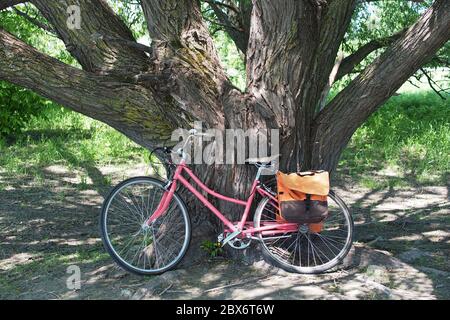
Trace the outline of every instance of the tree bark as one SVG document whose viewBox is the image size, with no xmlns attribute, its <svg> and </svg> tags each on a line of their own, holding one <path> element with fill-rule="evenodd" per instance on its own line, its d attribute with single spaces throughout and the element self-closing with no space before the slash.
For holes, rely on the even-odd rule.
<svg viewBox="0 0 450 320">
<path fill-rule="evenodd" d="M 108 42 L 101 40 L 101 36 L 109 36 L 130 41 L 135 41 L 131 32 L 120 18 L 114 13 L 105 0 L 82 0 L 78 1 L 81 15 L 81 29 L 71 29 L 68 24 L 69 14 L 66 10 L 75 2 L 68 0 L 49 1 L 45 0 L 32 0 L 32 2 L 39 10 L 46 19 L 52 24 L 58 35 L 64 42 L 68 50 L 77 60 L 85 71 L 106 75 L 109 74 L 121 77 L 130 75 L 135 75 L 145 70 L 148 66 L 148 59 L 142 51 L 123 46 L 120 43 Z"/>
<path fill-rule="evenodd" d="M 219 2 L 213 1 L 205 1 L 210 5 L 216 16 L 218 20 L 234 42 L 236 46 L 242 53 L 246 54 L 249 39 L 249 35 L 250 17 L 247 13 L 249 9 L 243 5 L 239 11 L 236 7 L 235 9 L 234 16 L 238 15 L 237 20 L 239 20 L 239 23 L 237 23 L 231 19 L 230 15 L 224 12 L 221 7 Z"/>
<path fill-rule="evenodd" d="M 78 0 L 82 15 L 82 28 L 73 30 L 67 26 L 67 7 L 73 2 L 68 0 L 53 1 L 31 0 L 56 31 L 83 70 L 68 66 L 39 52 L 5 31 L 0 30 L 0 78 L 35 91 L 43 96 L 83 114 L 109 124 L 142 146 L 152 148 L 161 143 L 178 127 L 190 128 L 195 120 L 203 121 L 205 128 L 280 129 L 281 147 L 280 168 L 286 171 L 301 169 L 335 169 L 341 152 L 356 129 L 450 38 L 450 1 L 436 0 L 433 6 L 345 89 L 320 111 L 324 95 L 329 89 L 330 75 L 333 71 L 338 51 L 350 22 L 357 0 L 253 0 L 246 57 L 247 73 L 247 90 L 242 92 L 232 85 L 221 65 L 215 46 L 201 15 L 198 0 L 140 0 L 152 40 L 151 49 L 139 46 L 126 26 L 107 4 L 106 0 Z M 228 196 L 248 195 L 250 183 L 254 178 L 255 168 L 244 165 L 217 165 L 192 167 L 206 185 Z M 210 231 L 221 232 L 216 220 L 198 201 L 184 194 L 194 221 L 196 233 L 193 248 L 199 248 L 199 243 Z M 232 219 L 237 219 L 243 208 L 210 199 L 216 205 Z M 0 1 L 0 6 L 12 1 Z"/>
<path fill-rule="evenodd" d="M 67 65 L 36 50 L 0 28 L 0 79 L 8 81 L 34 91 L 47 98 L 83 114 L 108 124 L 126 135 L 136 142 L 148 148 L 152 148 L 169 138 L 173 129 L 184 123 L 183 114 L 178 110 L 164 109 L 154 98 L 151 91 L 143 87 L 125 82 L 121 82 L 109 77 L 89 73 Z"/>
<path fill-rule="evenodd" d="M 163 0 L 143 0 L 142 5 L 147 19 L 149 32 L 152 39 L 152 44 L 156 57 L 154 64 L 154 72 L 170 74 L 170 97 L 176 101 L 180 107 L 191 114 L 195 119 L 203 121 L 209 127 L 224 128 L 224 115 L 221 100 L 225 98 L 232 87 L 222 67 L 211 37 L 202 19 L 198 2 L 194 0 L 171 1 Z"/>
<path fill-rule="evenodd" d="M 312 166 L 312 133 L 310 129 L 323 93 L 328 84 L 329 76 L 333 68 L 338 49 L 348 27 L 355 4 L 355 0 L 315 1 L 284 1 L 254 1 L 249 45 L 247 56 L 248 89 L 258 104 L 264 107 L 268 114 L 276 120 L 283 139 L 283 149 L 290 150 L 290 154 L 284 154 L 281 160 L 282 168 L 289 170 L 306 169 Z"/>
<path fill-rule="evenodd" d="M 390 97 L 395 93 L 406 80 L 410 77 L 450 39 L 450 2 L 446 0 L 437 0 L 429 10 L 412 26 L 379 57 L 334 98 L 317 117 L 313 128 L 314 134 L 314 141 L 313 162 L 315 167 L 333 170 L 337 165 L 341 153 L 356 130 Z"/>
</svg>

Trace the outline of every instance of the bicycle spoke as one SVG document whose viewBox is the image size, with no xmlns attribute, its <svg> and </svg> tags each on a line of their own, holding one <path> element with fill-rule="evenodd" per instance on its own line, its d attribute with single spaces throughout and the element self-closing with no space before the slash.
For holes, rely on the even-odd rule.
<svg viewBox="0 0 450 320">
<path fill-rule="evenodd" d="M 326 246 L 334 255 L 337 255 L 328 245 L 325 241 L 323 237 L 319 234 L 317 234 L 317 235 Z M 330 243 L 330 245 L 332 245 L 336 250 L 337 248 L 338 252 L 341 250 Z"/>
<path fill-rule="evenodd" d="M 328 236 L 323 235 L 322 233 L 320 236 L 325 239 L 329 239 L 327 240 L 331 243 L 332 242 L 343 245 L 345 244 L 345 242 L 343 243 L 333 239 Z"/>
<path fill-rule="evenodd" d="M 301 249 L 301 240 L 303 235 L 299 234 L 298 240 L 299 242 L 299 266 L 302 266 L 302 262 L 301 258 L 302 254 Z"/>
<path fill-rule="evenodd" d="M 116 191 L 109 202 L 105 225 L 108 236 L 107 240 L 115 255 L 121 263 L 141 271 L 159 270 L 167 267 L 180 258 L 181 253 L 185 252 L 187 242 L 186 211 L 180 206 L 180 202 L 173 197 L 165 213 L 150 225 L 148 230 L 143 225 L 149 215 L 153 213 L 156 205 L 161 201 L 162 197 L 166 191 L 160 186 L 144 182 L 125 185 Z"/>
<path fill-rule="evenodd" d="M 140 221 L 133 219 L 132 219 L 127 216 L 123 214 L 125 213 L 126 215 L 126 211 L 119 209 L 116 206 L 110 205 L 110 208 L 114 208 L 122 213 L 122 215 L 113 218 L 118 219 L 120 219 L 127 222 L 132 223 L 139 225 L 140 225 Z"/>
<path fill-rule="evenodd" d="M 134 207 L 134 210 L 136 210 L 132 212 L 139 212 L 139 210 L 136 206 L 136 205 L 133 200 L 130 196 L 130 191 L 124 189 L 120 194 L 119 194 L 124 201 L 127 205 L 128 208 L 130 208 L 130 212 L 132 210 L 130 206 Z M 123 195 L 122 193 L 123 191 Z M 126 201 L 127 200 L 129 201 Z"/>
<path fill-rule="evenodd" d="M 138 220 L 140 216 L 140 215 L 133 210 L 128 204 L 124 196 L 120 194 L 119 193 L 120 198 L 125 204 L 129 210 L 131 212 L 135 215 Z M 132 204 L 135 208 L 136 210 L 136 208 L 133 203 Z M 130 199 L 129 199 L 130 201 L 132 200 Z"/>
<path fill-rule="evenodd" d="M 351 218 L 345 208 L 335 201 L 333 197 L 329 198 L 329 219 L 324 221 L 319 231 L 314 231 L 310 225 L 299 226 L 299 230 L 295 232 L 295 236 L 292 240 L 279 238 L 272 240 L 270 237 L 266 240 L 264 236 L 260 236 L 263 244 L 263 248 L 278 262 L 284 265 L 295 267 L 300 272 L 308 272 L 318 270 L 322 271 L 332 267 L 338 263 L 342 253 L 349 249 L 349 242 L 351 245 L 351 237 L 349 237 Z M 277 214 L 278 210 L 274 210 L 270 201 L 266 200 L 265 206 L 260 210 L 256 219 L 257 223 L 254 227 L 260 227 L 269 223 L 280 223 L 277 219 Z"/>
<path fill-rule="evenodd" d="M 137 234 L 133 236 L 122 249 L 119 254 L 120 256 L 124 251 L 126 249 L 133 244 L 133 243 L 139 234 Z M 128 250 L 127 253 L 129 252 Z"/>
<path fill-rule="evenodd" d="M 310 239 L 308 236 L 308 240 L 311 241 L 311 246 L 313 249 L 313 252 L 318 252 L 324 255 L 328 260 L 328 261 L 332 260 L 321 250 L 320 249 L 318 245 L 314 245 L 314 244 Z M 321 261 L 322 265 L 324 263 L 320 256 L 320 254 L 317 254 L 317 256 Z M 316 249 L 315 251 L 314 249 L 315 247 Z"/>
<path fill-rule="evenodd" d="M 297 237 L 295 240 L 295 245 L 293 253 L 294 254 L 293 258 L 292 262 L 293 260 L 293 263 L 295 263 L 295 259 L 297 251 L 298 243 L 299 245 L 298 238 L 298 234 Z"/>
</svg>

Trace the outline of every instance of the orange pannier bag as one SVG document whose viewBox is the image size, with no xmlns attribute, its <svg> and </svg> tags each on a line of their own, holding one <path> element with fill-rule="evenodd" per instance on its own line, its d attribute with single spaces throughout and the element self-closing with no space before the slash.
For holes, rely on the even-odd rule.
<svg viewBox="0 0 450 320">
<path fill-rule="evenodd" d="M 314 171 L 286 174 L 278 171 L 276 175 L 277 181 L 277 190 L 280 210 L 278 220 L 309 225 L 310 231 L 315 232 L 321 232 L 323 225 L 323 221 L 327 218 L 329 213 L 328 209 L 327 198 L 330 188 L 329 177 L 329 173 L 325 171 Z"/>
</svg>

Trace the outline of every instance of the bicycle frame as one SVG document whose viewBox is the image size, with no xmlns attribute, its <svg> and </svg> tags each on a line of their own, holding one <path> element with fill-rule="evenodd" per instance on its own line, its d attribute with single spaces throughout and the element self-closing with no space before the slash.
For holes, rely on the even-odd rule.
<svg viewBox="0 0 450 320">
<path fill-rule="evenodd" d="M 229 228 L 224 232 L 233 232 L 240 231 L 243 236 L 251 237 L 256 233 L 260 233 L 264 235 L 275 235 L 298 231 L 298 224 L 292 223 L 263 222 L 261 227 L 256 228 L 252 226 L 251 222 L 247 222 L 251 207 L 256 194 L 257 193 L 264 197 L 268 197 L 270 201 L 274 201 L 276 205 L 278 202 L 274 196 L 261 187 L 259 179 L 261 172 L 260 168 L 252 186 L 249 198 L 245 201 L 232 198 L 223 195 L 212 190 L 202 183 L 198 177 L 187 167 L 184 159 L 182 159 L 175 172 L 172 180 L 168 185 L 166 190 L 158 206 L 155 211 L 146 222 L 149 225 L 165 213 L 168 208 L 176 190 L 179 182 L 193 194 L 215 215 Z M 216 198 L 239 205 L 244 207 L 244 212 L 240 221 L 236 223 L 230 221 L 190 183 L 182 176 L 183 172 L 187 173 L 195 183 L 204 191 Z"/>
</svg>

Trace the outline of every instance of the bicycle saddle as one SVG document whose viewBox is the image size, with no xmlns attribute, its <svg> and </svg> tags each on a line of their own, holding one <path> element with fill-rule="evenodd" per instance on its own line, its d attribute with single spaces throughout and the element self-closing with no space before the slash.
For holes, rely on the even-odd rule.
<svg viewBox="0 0 450 320">
<path fill-rule="evenodd" d="M 254 165 L 258 168 L 262 167 L 265 168 L 270 168 L 274 166 L 275 162 L 279 161 L 278 160 L 279 155 L 274 155 L 274 156 L 258 158 L 250 158 L 246 159 L 245 164 Z"/>
</svg>

